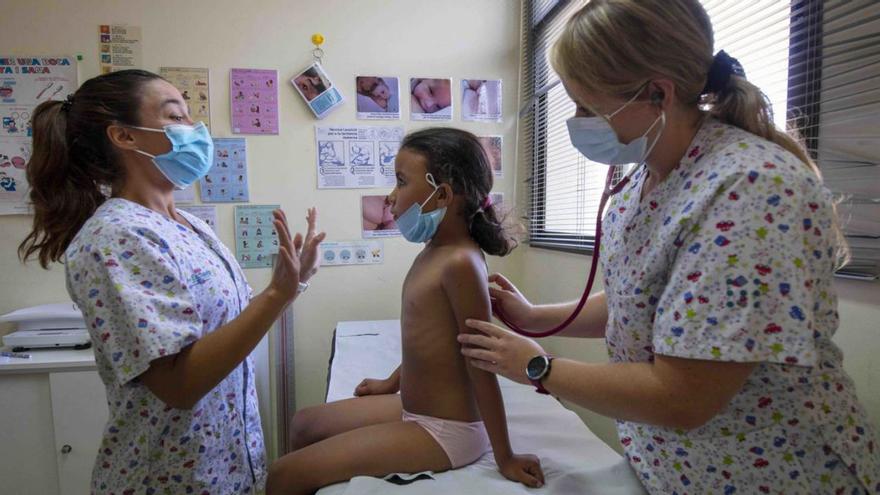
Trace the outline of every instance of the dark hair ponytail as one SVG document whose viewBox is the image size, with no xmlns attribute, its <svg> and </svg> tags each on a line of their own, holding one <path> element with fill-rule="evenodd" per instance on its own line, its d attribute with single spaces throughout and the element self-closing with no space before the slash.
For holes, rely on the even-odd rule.
<svg viewBox="0 0 880 495">
<path fill-rule="evenodd" d="M 497 206 L 490 203 L 485 206 L 480 207 L 473 215 L 469 230 L 472 237 L 486 253 L 499 256 L 503 256 L 510 253 L 518 244 L 515 238 L 511 235 L 510 230 L 505 224 L 506 216 L 502 215 L 499 218 L 499 210 Z"/>
<path fill-rule="evenodd" d="M 33 152 L 26 169 L 30 200 L 34 215 L 32 230 L 19 246 L 18 253 L 21 260 L 26 261 L 36 253 L 42 267 L 47 268 L 49 263 L 60 260 L 68 246 L 84 223 L 106 199 L 105 190 L 120 183 L 124 171 L 117 162 L 114 150 L 105 132 L 109 125 L 124 123 L 134 125 L 139 123 L 140 92 L 144 84 L 161 77 L 142 70 L 126 70 L 98 76 L 87 81 L 65 101 L 49 101 L 41 103 L 35 110 L 32 118 L 33 138 Z"/>
<path fill-rule="evenodd" d="M 499 218 L 497 208 L 488 200 L 493 184 L 493 174 L 488 156 L 479 139 L 470 132 L 452 128 L 439 127 L 420 130 L 407 135 L 401 144 L 401 149 L 407 149 L 422 155 L 428 163 L 428 170 L 438 183 L 444 182 L 451 185 L 454 193 L 463 197 L 464 201 L 461 213 L 468 222 L 470 235 L 483 251 L 491 255 L 503 256 L 511 252 L 518 244 L 506 225 L 503 218 Z"/>
</svg>

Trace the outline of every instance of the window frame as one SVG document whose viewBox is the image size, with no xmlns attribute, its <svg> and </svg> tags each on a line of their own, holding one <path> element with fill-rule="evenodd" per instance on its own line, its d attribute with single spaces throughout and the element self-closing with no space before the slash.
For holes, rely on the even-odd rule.
<svg viewBox="0 0 880 495">
<path fill-rule="evenodd" d="M 819 124 L 820 77 L 816 71 L 821 70 L 821 61 L 822 0 L 792 0 L 790 10 L 792 14 L 799 13 L 791 19 L 789 39 L 788 107 L 787 126 L 800 132 L 809 153 L 815 159 L 817 153 Z M 530 223 L 528 244 L 535 248 L 579 254 L 593 255 L 595 245 L 595 236 L 570 234 L 545 229 L 546 222 L 547 134 L 548 91 L 535 97 L 530 141 L 531 145 L 531 172 L 527 181 L 530 206 L 527 217 Z M 525 61 L 532 79 L 526 82 L 532 95 L 546 84 L 546 74 L 536 74 L 534 69 L 539 57 L 546 56 L 534 42 L 557 16 L 575 0 L 556 0 L 540 19 L 531 21 L 537 0 L 524 0 L 524 25 L 528 30 L 526 37 L 528 54 Z M 556 238 L 553 242 L 532 238 L 532 233 L 539 236 L 550 235 Z M 618 167 L 618 181 L 623 167 Z M 543 75 L 544 80 L 536 80 Z M 807 79 L 808 74 L 814 75 Z"/>
</svg>

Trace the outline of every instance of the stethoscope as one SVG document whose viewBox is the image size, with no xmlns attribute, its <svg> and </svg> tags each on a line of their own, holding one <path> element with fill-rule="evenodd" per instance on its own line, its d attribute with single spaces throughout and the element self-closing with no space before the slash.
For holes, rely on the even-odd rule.
<svg viewBox="0 0 880 495">
<path fill-rule="evenodd" d="M 598 264 L 602 233 L 602 216 L 608 198 L 622 191 L 630 181 L 631 176 L 642 166 L 634 167 L 625 177 L 612 187 L 613 178 L 617 167 L 611 166 L 606 177 L 605 186 L 600 201 L 596 221 L 594 248 L 591 264 L 586 286 L 577 305 L 571 314 L 559 325 L 551 329 L 540 332 L 531 332 L 520 327 L 507 319 L 503 312 L 500 300 L 496 300 L 493 306 L 493 314 L 508 327 L 518 333 L 533 338 L 541 338 L 554 335 L 565 329 L 579 314 L 586 303 L 593 285 Z"/>
</svg>

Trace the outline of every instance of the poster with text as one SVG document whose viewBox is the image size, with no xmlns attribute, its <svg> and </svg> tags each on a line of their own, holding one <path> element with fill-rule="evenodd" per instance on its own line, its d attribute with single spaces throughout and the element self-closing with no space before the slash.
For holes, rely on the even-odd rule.
<svg viewBox="0 0 880 495">
<path fill-rule="evenodd" d="M 410 78 L 410 108 L 411 120 L 418 121 L 451 121 L 453 116 L 452 87 L 451 79 L 445 78 Z"/>
<path fill-rule="evenodd" d="M 248 173 L 247 169 L 246 142 L 244 138 L 214 138 L 214 159 L 212 167 L 206 176 L 200 179 L 201 198 L 203 202 L 249 202 Z"/>
<path fill-rule="evenodd" d="M 0 214 L 28 214 L 26 170 L 26 165 L 31 156 L 32 142 L 31 118 L 36 107 L 41 103 L 51 100 L 63 100 L 77 89 L 76 59 L 71 56 L 0 56 L 0 121 L 2 125 L 0 132 Z"/>
<path fill-rule="evenodd" d="M 344 98 L 338 89 L 332 82 L 319 62 L 314 63 L 291 79 L 291 83 L 317 118 L 322 119 L 334 109 L 344 104 Z"/>
<path fill-rule="evenodd" d="M 318 184 L 318 189 L 349 188 L 389 188 L 395 185 L 394 161 L 405 132 L 404 127 L 358 126 L 316 126 L 316 157 Z"/>
<path fill-rule="evenodd" d="M 272 256 L 278 252 L 279 244 L 278 236 L 273 225 L 273 210 L 278 209 L 280 205 L 241 205 L 235 207 L 234 217 L 236 257 L 242 268 L 266 268 L 272 266 Z"/>
<path fill-rule="evenodd" d="M 216 206 L 212 205 L 188 205 L 178 208 L 181 210 L 185 211 L 202 220 L 216 233 L 217 231 L 217 219 Z"/>
<path fill-rule="evenodd" d="M 363 120 L 400 120 L 400 108 L 399 81 L 397 77 L 383 76 L 358 76 L 355 80 L 356 86 L 357 118 Z"/>
<path fill-rule="evenodd" d="M 102 74 L 128 69 L 138 69 L 142 67 L 142 44 L 141 27 L 121 24 L 107 24 L 99 26 L 99 55 L 100 69 Z"/>
<path fill-rule="evenodd" d="M 175 189 L 173 192 L 173 196 L 175 203 L 181 204 L 185 204 L 194 203 L 196 198 L 195 189 L 195 185 L 191 185 L 184 189 Z"/>
<path fill-rule="evenodd" d="M 467 79 L 461 81 L 462 97 L 462 121 L 488 122 L 502 122 L 502 80 L 487 80 Z"/>
<path fill-rule="evenodd" d="M 230 102 L 232 114 L 232 130 L 234 134 L 279 134 L 278 85 L 278 70 L 256 69 L 230 69 Z"/>
<path fill-rule="evenodd" d="M 180 92 L 187 106 L 191 119 L 196 122 L 203 121 L 210 131 L 210 110 L 209 69 L 203 68 L 160 67 L 160 75 L 173 84 Z"/>
</svg>

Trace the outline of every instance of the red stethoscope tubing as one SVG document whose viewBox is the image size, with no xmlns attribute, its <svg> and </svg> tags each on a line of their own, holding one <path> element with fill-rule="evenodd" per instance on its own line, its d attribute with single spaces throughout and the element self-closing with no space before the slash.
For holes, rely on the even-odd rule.
<svg viewBox="0 0 880 495">
<path fill-rule="evenodd" d="M 605 205 L 609 197 L 620 192 L 630 181 L 630 173 L 612 188 L 611 185 L 615 171 L 615 167 L 610 167 L 606 178 L 605 187 L 599 205 L 596 222 L 594 249 L 587 283 L 583 293 L 577 305 L 571 314 L 559 325 L 548 330 L 537 332 L 531 332 L 520 327 L 507 319 L 503 312 L 500 300 L 496 300 L 493 309 L 494 315 L 508 327 L 518 333 L 533 338 L 541 338 L 554 335 L 565 329 L 577 317 L 584 306 L 588 298 L 593 285 L 598 264 L 602 232 L 602 217 Z"/>
</svg>

